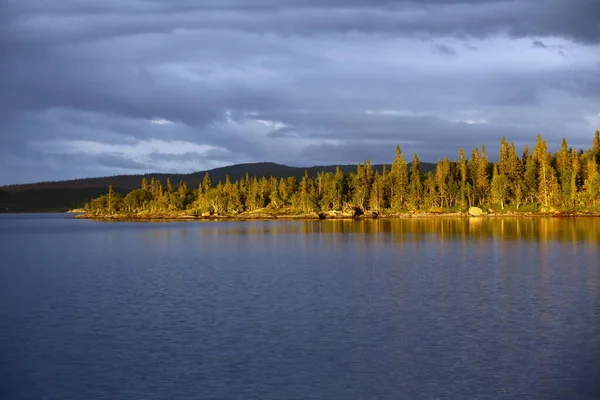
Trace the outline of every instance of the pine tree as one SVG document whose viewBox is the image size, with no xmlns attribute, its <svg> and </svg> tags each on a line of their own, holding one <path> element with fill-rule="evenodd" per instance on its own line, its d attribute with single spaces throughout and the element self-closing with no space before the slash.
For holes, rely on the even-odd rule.
<svg viewBox="0 0 600 400">
<path fill-rule="evenodd" d="M 468 168 L 466 156 L 463 148 L 459 148 L 459 158 L 458 165 L 460 180 L 459 188 L 460 196 L 460 205 L 463 210 L 470 205 L 469 197 L 470 191 L 468 187 Z"/>
<path fill-rule="evenodd" d="M 491 186 L 491 194 L 493 202 L 500 205 L 502 209 L 504 209 L 505 201 L 507 200 L 509 193 L 509 183 L 508 179 L 504 173 L 498 173 L 499 167 L 495 164 L 493 167 L 493 174 Z"/>
<path fill-rule="evenodd" d="M 439 198 L 436 185 L 436 181 L 435 176 L 432 172 L 428 172 L 424 181 L 423 184 L 424 189 L 423 194 L 423 205 L 427 208 L 439 207 Z"/>
<path fill-rule="evenodd" d="M 382 197 L 382 208 L 386 209 L 391 207 L 391 201 L 392 183 L 391 176 L 386 164 L 383 164 L 382 167 L 381 177 Z M 408 172 L 406 169 L 407 183 L 406 187 L 408 191 Z M 406 203 L 406 194 L 404 200 Z"/>
<path fill-rule="evenodd" d="M 523 196 L 529 203 L 533 203 L 535 199 L 538 187 L 538 168 L 536 163 L 532 157 L 528 156 L 526 159 L 526 163 L 523 184 Z"/>
<path fill-rule="evenodd" d="M 509 151 L 509 145 L 505 137 L 502 137 L 500 146 L 499 159 L 497 167 L 500 174 L 507 174 L 508 165 Z"/>
<path fill-rule="evenodd" d="M 290 205 L 292 193 L 289 191 L 287 180 L 284 178 L 280 178 L 278 186 L 278 194 L 280 198 L 282 203 L 282 207 L 286 207 Z"/>
<path fill-rule="evenodd" d="M 600 130 L 596 130 L 592 146 L 591 152 L 593 155 L 596 163 L 600 163 Z"/>
<path fill-rule="evenodd" d="M 309 178 L 307 170 L 304 175 L 299 185 L 298 191 L 296 199 L 296 207 L 307 213 L 315 210 L 316 204 L 314 194 L 313 181 Z"/>
<path fill-rule="evenodd" d="M 248 210 L 253 211 L 258 209 L 262 207 L 261 190 L 259 182 L 256 177 L 250 179 L 248 187 L 247 202 L 247 206 Z"/>
<path fill-rule="evenodd" d="M 514 143 L 507 143 L 507 149 L 502 164 L 502 168 L 498 167 L 498 173 L 505 175 L 508 181 L 508 195 L 507 200 L 516 204 L 518 208 L 523 200 L 523 188 L 522 184 L 523 176 L 523 165 L 517 156 Z"/>
<path fill-rule="evenodd" d="M 439 203 L 438 201 L 440 207 L 450 207 L 450 202 L 449 195 L 450 191 L 449 182 L 451 178 L 450 173 L 450 163 L 447 157 L 442 161 L 438 161 L 436 168 L 435 176 L 435 180 L 437 185 L 437 189 L 439 196 Z"/>
<path fill-rule="evenodd" d="M 573 205 L 572 192 L 572 177 L 573 173 L 572 166 L 572 158 L 565 138 L 562 139 L 561 150 L 556 155 L 556 165 L 558 172 L 558 178 L 561 189 L 562 205 Z"/>
<path fill-rule="evenodd" d="M 422 196 L 423 186 L 421 181 L 420 168 L 420 164 L 419 159 L 416 153 L 415 153 L 412 160 L 411 167 L 409 187 L 409 202 L 410 206 L 414 209 L 420 209 L 422 202 Z"/>
<path fill-rule="evenodd" d="M 473 203 L 477 205 L 486 203 L 490 187 L 488 172 L 488 161 L 484 146 L 482 146 L 481 155 L 479 153 L 479 149 L 477 148 L 473 150 L 471 164 L 472 162 L 472 171 L 474 195 L 474 199 Z"/>
<path fill-rule="evenodd" d="M 586 177 L 584 184 L 585 197 L 587 205 L 595 205 L 600 203 L 600 174 L 598 171 L 598 166 L 594 158 L 590 157 L 587 162 L 587 166 Z"/>
<path fill-rule="evenodd" d="M 176 208 L 180 210 L 185 210 L 188 204 L 189 192 L 189 191 L 184 181 L 180 181 L 179 185 L 178 186 L 176 200 Z"/>
<path fill-rule="evenodd" d="M 206 172 L 203 179 L 201 186 L 202 193 L 206 194 L 207 193 L 209 192 L 212 187 L 212 183 L 208 172 Z"/>
<path fill-rule="evenodd" d="M 546 143 L 542 138 L 540 134 L 538 136 L 533 154 L 534 161 L 536 162 L 538 171 L 538 187 L 537 196 L 543 207 L 556 206 L 560 198 L 560 192 L 558 182 L 550 161 L 550 156 L 547 151 L 547 147 Z"/>
<path fill-rule="evenodd" d="M 224 193 L 224 187 L 221 181 L 219 181 L 216 187 L 210 190 L 210 192 L 208 193 L 210 205 L 211 205 L 212 213 L 216 215 L 222 215 L 226 210 L 225 198 Z"/>
<path fill-rule="evenodd" d="M 339 166 L 337 166 L 336 171 L 333 177 L 333 190 L 332 188 L 334 194 L 332 207 L 336 210 L 341 210 L 344 204 L 345 190 L 345 176 L 343 172 Z"/>
<path fill-rule="evenodd" d="M 580 182 L 579 184 L 581 169 L 579 157 L 575 151 L 571 151 L 571 168 L 572 172 L 571 176 L 569 201 L 569 207 L 573 208 L 573 209 L 577 207 L 579 202 L 579 190 Z"/>
<path fill-rule="evenodd" d="M 114 192 L 112 186 L 113 185 L 109 185 L 108 196 L 107 201 L 108 213 L 111 214 L 113 213 L 113 202 Z"/>
<path fill-rule="evenodd" d="M 383 209 L 383 188 L 381 176 L 378 171 L 376 171 L 373 180 L 372 187 L 370 195 L 369 204 L 369 208 L 372 210 L 379 211 Z"/>
<path fill-rule="evenodd" d="M 165 187 L 167 194 L 171 195 L 170 194 L 174 193 L 174 191 L 169 177 L 167 177 L 166 182 L 166 189 Z"/>
<path fill-rule="evenodd" d="M 392 165 L 390 174 L 391 186 L 391 205 L 394 210 L 399 210 L 405 207 L 407 192 L 408 194 L 408 175 L 407 164 L 404 155 L 401 150 L 399 144 L 396 148 L 396 156 Z"/>
<path fill-rule="evenodd" d="M 353 182 L 353 200 L 355 205 L 364 211 L 368 209 L 368 202 L 370 195 L 371 188 L 374 176 L 370 161 L 368 160 L 361 166 L 360 162 L 357 166 L 357 172 L 354 177 Z"/>
</svg>

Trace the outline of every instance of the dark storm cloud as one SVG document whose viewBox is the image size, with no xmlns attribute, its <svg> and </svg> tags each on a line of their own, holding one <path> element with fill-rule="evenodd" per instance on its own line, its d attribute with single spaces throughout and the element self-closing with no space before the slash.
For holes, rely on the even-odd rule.
<svg viewBox="0 0 600 400">
<path fill-rule="evenodd" d="M 396 33 L 425 32 L 435 34 L 457 34 L 480 37 L 500 32 L 507 32 L 515 37 L 556 35 L 569 37 L 582 42 L 599 43 L 600 33 L 597 18 L 600 13 L 600 2 L 593 0 L 548 0 L 541 3 L 536 0 L 524 0 L 517 2 L 499 1 L 369 1 L 286 1 L 276 0 L 252 2 L 244 1 L 174 2 L 170 1 L 96 2 L 66 1 L 45 3 L 38 0 L 32 0 L 11 4 L 18 17 L 7 29 L 12 39 L 36 42 L 79 40 L 154 32 L 165 33 L 177 28 L 198 29 L 229 29 L 290 34 L 313 35 L 323 32 L 355 31 Z"/>
<path fill-rule="evenodd" d="M 517 142 L 533 142 L 537 133 L 542 131 L 552 148 L 564 134 L 583 144 L 600 122 L 600 23 L 600 2 L 595 0 L 502 1 L 488 0 L 375 1 L 371 0 L 209 0 L 205 1 L 123 0 L 22 0 L 9 2 L 0 15 L 0 184 L 42 179 L 55 179 L 126 172 L 192 170 L 246 161 L 274 161 L 298 165 L 317 163 L 354 162 L 368 158 L 378 162 L 390 160 L 396 143 L 430 161 L 452 154 L 461 146 L 469 149 L 484 143 L 495 143 L 503 135 Z"/>
</svg>

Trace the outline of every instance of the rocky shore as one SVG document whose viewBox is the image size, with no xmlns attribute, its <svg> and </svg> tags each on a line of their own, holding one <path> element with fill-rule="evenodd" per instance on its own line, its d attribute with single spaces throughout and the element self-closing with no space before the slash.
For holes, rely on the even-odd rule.
<svg viewBox="0 0 600 400">
<path fill-rule="evenodd" d="M 450 217 L 469 218 L 528 217 L 581 217 L 600 216 L 599 212 L 585 211 L 568 211 L 548 210 L 533 212 L 484 212 L 481 208 L 472 207 L 466 212 L 449 212 L 442 210 L 416 211 L 397 213 L 383 213 L 376 211 L 357 212 L 353 211 L 336 211 L 301 213 L 295 212 L 282 212 L 278 210 L 260 210 L 232 215 L 223 215 L 205 214 L 199 215 L 181 212 L 153 214 L 149 213 L 127 214 L 117 214 L 95 215 L 84 213 L 73 217 L 81 219 L 108 220 L 237 220 L 338 220 L 343 219 L 350 220 L 373 219 L 416 218 L 446 218 Z"/>
</svg>

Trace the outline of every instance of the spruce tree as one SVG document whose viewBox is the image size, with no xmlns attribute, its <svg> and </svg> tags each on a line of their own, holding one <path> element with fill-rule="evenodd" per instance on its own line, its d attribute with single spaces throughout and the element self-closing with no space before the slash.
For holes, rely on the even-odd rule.
<svg viewBox="0 0 600 400">
<path fill-rule="evenodd" d="M 489 194 L 489 188 L 490 184 L 488 174 L 488 161 L 484 146 L 482 146 L 481 155 L 478 148 L 473 150 L 471 163 L 472 165 L 472 174 L 474 194 L 474 205 L 480 205 L 485 203 Z"/>
<path fill-rule="evenodd" d="M 573 172 L 572 167 L 572 158 L 565 138 L 562 139 L 561 150 L 556 155 L 556 166 L 558 174 L 558 179 L 561 189 L 561 201 L 563 205 L 568 206 L 573 204 L 571 185 Z"/>
<path fill-rule="evenodd" d="M 450 207 L 449 192 L 449 180 L 451 179 L 450 172 L 450 163 L 447 157 L 444 161 L 439 160 L 436 166 L 435 178 L 437 186 L 437 190 L 439 195 L 439 207 Z"/>
<path fill-rule="evenodd" d="M 376 171 L 373 179 L 369 202 L 369 208 L 372 210 L 379 211 L 383 209 L 383 188 L 381 176 L 378 171 Z"/>
<path fill-rule="evenodd" d="M 415 153 L 412 160 L 411 167 L 409 187 L 409 204 L 412 208 L 417 210 L 421 207 L 423 186 L 422 184 L 420 172 L 420 164 L 419 159 L 416 153 Z"/>
<path fill-rule="evenodd" d="M 507 200 L 509 193 L 509 183 L 508 179 L 504 173 L 499 173 L 499 167 L 494 163 L 493 170 L 493 174 L 491 186 L 491 194 L 493 202 L 500 205 L 502 209 L 504 209 L 505 201 Z"/>
<path fill-rule="evenodd" d="M 579 196 L 579 183 L 581 168 L 578 154 L 574 151 L 571 151 L 571 180 L 570 185 L 569 206 L 573 209 L 577 207 L 580 201 Z"/>
<path fill-rule="evenodd" d="M 594 156 L 595 161 L 596 163 L 600 163 L 600 130 L 595 130 L 595 135 L 593 141 L 591 152 Z"/>
<path fill-rule="evenodd" d="M 459 188 L 460 196 L 460 205 L 462 210 L 471 205 L 469 200 L 468 177 L 468 167 L 464 149 L 460 147 L 459 152 L 459 158 L 458 165 L 460 180 Z"/>
<path fill-rule="evenodd" d="M 587 166 L 586 177 L 584 183 L 584 187 L 586 203 L 588 205 L 595 205 L 600 203 L 600 172 L 598 172 L 598 166 L 594 158 L 590 157 L 587 162 Z"/>
<path fill-rule="evenodd" d="M 548 154 L 546 143 L 539 134 L 534 148 L 533 157 L 537 165 L 538 173 L 538 186 L 537 197 L 542 205 L 543 207 L 556 206 L 560 198 L 560 192 L 558 182 L 550 161 L 550 154 Z"/>
<path fill-rule="evenodd" d="M 408 194 L 408 176 L 407 163 L 399 145 L 396 148 L 396 155 L 391 167 L 390 177 L 391 183 L 391 205 L 394 210 L 399 210 L 405 207 L 407 192 Z"/>
<path fill-rule="evenodd" d="M 182 210 L 186 209 L 188 203 L 189 191 L 184 181 L 183 180 L 178 184 L 177 195 L 176 197 L 177 201 L 176 208 L 180 210 Z"/>
<path fill-rule="evenodd" d="M 202 192 L 203 193 L 208 193 L 212 187 L 212 183 L 208 172 L 205 173 L 201 186 Z"/>
</svg>

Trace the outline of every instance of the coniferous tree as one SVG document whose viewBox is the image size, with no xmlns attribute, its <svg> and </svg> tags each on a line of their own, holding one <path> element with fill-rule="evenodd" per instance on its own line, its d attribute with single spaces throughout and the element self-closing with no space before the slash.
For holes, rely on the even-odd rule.
<svg viewBox="0 0 600 400">
<path fill-rule="evenodd" d="M 590 157 L 587 162 L 587 167 L 586 176 L 584 184 L 585 200 L 588 205 L 597 205 L 600 201 L 600 174 L 598 171 L 598 166 L 594 158 Z"/>
<path fill-rule="evenodd" d="M 314 211 L 316 207 L 315 193 L 312 180 L 309 178 L 307 170 L 305 173 L 299 185 L 298 192 L 296 198 L 296 207 L 306 213 Z"/>
<path fill-rule="evenodd" d="M 468 168 L 466 156 L 463 148 L 460 148 L 459 151 L 458 170 L 459 169 L 460 182 L 459 186 L 460 200 L 459 200 L 461 208 L 465 209 L 467 207 L 471 206 L 470 198 L 470 194 L 471 190 L 468 181 Z"/>
<path fill-rule="evenodd" d="M 426 208 L 431 209 L 429 208 L 439 207 L 439 198 L 437 190 L 436 183 L 435 175 L 431 171 L 426 174 L 425 179 L 423 183 L 423 204 Z"/>
<path fill-rule="evenodd" d="M 414 209 L 419 209 L 421 205 L 422 201 L 422 197 L 423 187 L 421 179 L 420 168 L 420 164 L 419 159 L 416 153 L 415 153 L 412 160 L 411 167 L 409 187 L 409 202 L 410 206 Z"/>
<path fill-rule="evenodd" d="M 579 195 L 580 179 L 581 168 L 578 154 L 574 151 L 571 151 L 571 176 L 569 201 L 569 207 L 576 208 L 579 204 L 581 200 Z"/>
<path fill-rule="evenodd" d="M 533 153 L 533 157 L 538 169 L 538 185 L 537 198 L 544 207 L 553 206 L 559 202 L 560 196 L 560 192 L 558 182 L 550 161 L 550 154 L 548 154 L 546 142 L 542 139 L 541 135 L 538 135 L 535 147 Z"/>
<path fill-rule="evenodd" d="M 212 183 L 208 172 L 206 172 L 203 179 L 201 186 L 201 192 L 205 194 L 209 192 L 212 187 Z"/>
<path fill-rule="evenodd" d="M 176 198 L 176 208 L 179 210 L 185 210 L 187 207 L 189 200 L 189 191 L 184 181 L 180 181 L 179 185 L 178 186 Z"/>
<path fill-rule="evenodd" d="M 442 161 L 438 161 L 436 168 L 435 178 L 437 186 L 437 190 L 439 195 L 439 199 L 436 203 L 441 207 L 451 207 L 451 187 L 450 182 L 452 178 L 451 175 L 451 169 L 449 160 L 450 159 L 446 158 Z"/>
<path fill-rule="evenodd" d="M 487 170 L 488 168 L 488 161 L 484 146 L 482 147 L 481 155 L 478 148 L 473 150 L 471 162 L 472 169 L 473 191 L 473 202 L 477 204 L 483 204 L 486 202 L 489 192 L 489 179 Z"/>
<path fill-rule="evenodd" d="M 491 186 L 491 194 L 493 202 L 500 205 L 503 210 L 504 206 L 509 194 L 509 183 L 508 179 L 504 173 L 498 173 L 499 167 L 494 163 L 493 170 L 493 174 Z"/>
<path fill-rule="evenodd" d="M 506 176 L 508 183 L 508 192 L 506 200 L 515 204 L 517 208 L 518 208 L 523 200 L 523 165 L 517 156 L 514 143 L 506 143 L 506 150 L 503 154 L 501 151 L 501 156 L 499 160 L 498 173 Z"/>
<path fill-rule="evenodd" d="M 371 210 L 379 211 L 384 208 L 383 196 L 383 192 L 384 192 L 383 188 L 382 178 L 378 171 L 376 171 L 373 180 L 372 187 L 370 195 L 369 206 Z"/>
<path fill-rule="evenodd" d="M 335 173 L 333 177 L 332 184 L 333 186 L 332 191 L 334 195 L 333 198 L 333 203 L 332 208 L 336 210 L 340 210 L 343 208 L 346 191 L 345 184 L 345 176 L 343 172 L 339 166 L 338 166 Z"/>
<path fill-rule="evenodd" d="M 508 142 L 505 137 L 502 137 L 501 140 L 499 155 L 497 167 L 500 174 L 506 174 L 508 169 L 509 150 L 509 146 Z"/>
<path fill-rule="evenodd" d="M 572 168 L 572 158 L 565 138 L 562 138 L 561 149 L 556 155 L 556 166 L 558 174 L 558 180 L 560 188 L 561 204 L 567 206 L 572 204 L 572 192 L 571 188 L 573 171 Z"/>
<path fill-rule="evenodd" d="M 371 187 L 374 176 L 370 161 L 368 159 L 362 166 L 359 162 L 357 166 L 357 171 L 352 182 L 353 190 L 353 201 L 355 205 L 364 211 L 364 210 L 368 209 L 368 202 L 370 195 Z"/>
<path fill-rule="evenodd" d="M 507 204 L 518 208 L 525 204 L 566 209 L 586 209 L 600 203 L 600 175 L 599 168 L 600 138 L 597 131 L 591 148 L 587 151 L 570 149 L 564 138 L 557 153 L 549 153 L 545 142 L 539 134 L 532 154 L 526 145 L 521 159 L 517 156 L 514 144 L 502 138 L 497 164 L 489 164 L 484 146 L 474 149 L 470 160 L 466 159 L 464 150 L 460 148 L 457 162 L 446 158 L 437 162 L 435 173 L 429 172 L 423 182 L 418 157 L 415 153 L 409 172 L 400 146 L 396 148 L 396 156 L 389 172 L 385 165 L 375 172 L 369 160 L 358 165 L 355 173 L 344 174 L 338 166 L 335 172 L 319 172 L 315 178 L 309 177 L 307 171 L 299 184 L 294 177 L 284 178 L 246 176 L 233 183 L 228 176 L 214 188 L 207 172 L 197 189 L 190 190 L 184 182 L 180 182 L 175 192 L 169 178 L 165 179 L 165 187 L 154 177 L 141 179 L 140 187 L 123 196 L 110 187 L 106 194 L 88 202 L 85 209 L 93 215 L 136 214 L 152 214 L 168 216 L 175 212 L 188 212 L 195 215 L 206 214 L 234 215 L 241 212 L 269 208 L 293 207 L 304 212 L 342 210 L 349 205 L 366 210 L 383 211 L 390 207 L 396 211 L 408 208 L 415 210 L 437 207 L 448 209 L 458 206 L 463 210 L 468 206 L 481 206 L 490 201 L 504 209 Z M 491 183 L 489 176 L 492 171 Z"/>
<path fill-rule="evenodd" d="M 288 186 L 288 181 L 284 178 L 280 178 L 278 186 L 278 193 L 280 200 L 281 198 L 282 206 L 284 207 L 288 207 L 291 203 L 291 201 L 292 193 Z"/>
<path fill-rule="evenodd" d="M 596 163 L 600 163 L 600 130 L 596 130 L 592 146 L 591 152 L 594 157 Z"/>
<path fill-rule="evenodd" d="M 525 173 L 524 171 L 523 188 L 523 196 L 525 200 L 529 203 L 534 203 L 536 195 L 538 186 L 538 179 L 537 181 L 538 170 L 537 165 L 532 155 L 530 155 L 528 146 L 526 145 L 524 150 L 522 162 L 524 163 Z"/>
<path fill-rule="evenodd" d="M 112 186 L 113 185 L 109 185 L 108 195 L 107 204 L 108 212 L 111 213 L 112 213 L 114 209 L 113 206 L 113 202 L 114 192 Z"/>
<path fill-rule="evenodd" d="M 407 163 L 399 145 L 396 148 L 396 156 L 392 164 L 390 173 L 391 189 L 390 193 L 391 199 L 391 205 L 394 210 L 399 210 L 405 207 L 407 194 L 408 194 L 408 174 Z"/>
</svg>

